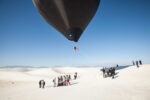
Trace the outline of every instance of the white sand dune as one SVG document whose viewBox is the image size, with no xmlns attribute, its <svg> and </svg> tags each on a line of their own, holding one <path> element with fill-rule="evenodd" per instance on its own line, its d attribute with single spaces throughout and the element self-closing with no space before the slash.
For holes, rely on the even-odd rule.
<svg viewBox="0 0 150 100">
<path fill-rule="evenodd" d="M 116 71 L 117 74 L 114 79 L 110 78 L 112 77 L 104 78 L 103 79 L 102 72 L 100 72 L 100 68 L 68 68 L 70 67 L 62 68 L 25 68 L 27 69 L 21 68 L 12 68 L 14 69 L 4 68 L 0 69 L 0 100 L 150 100 L 150 66 L 148 63 L 147 65 L 143 65 L 139 67 L 141 68 L 136 68 L 135 66 L 131 66 L 127 68 L 119 70 Z M 78 72 L 79 76 L 80 77 L 76 80 L 72 80 L 71 83 L 72 85 L 68 86 L 58 87 L 53 87 L 52 79 L 63 74 L 71 74 L 73 78 L 73 76 L 74 72 Z M 46 87 L 47 88 L 43 89 L 38 88 L 38 81 L 42 79 L 46 80 Z"/>
</svg>

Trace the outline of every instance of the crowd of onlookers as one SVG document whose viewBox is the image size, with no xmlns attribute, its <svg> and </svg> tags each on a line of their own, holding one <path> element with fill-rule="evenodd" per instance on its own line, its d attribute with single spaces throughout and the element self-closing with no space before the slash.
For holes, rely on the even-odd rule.
<svg viewBox="0 0 150 100">
<path fill-rule="evenodd" d="M 61 76 L 57 77 L 59 78 L 55 78 L 53 79 L 54 87 L 59 86 L 65 86 L 70 85 L 71 75 L 65 75 Z"/>
<path fill-rule="evenodd" d="M 55 87 L 62 86 L 66 86 L 71 85 L 70 82 L 71 78 L 72 80 L 71 75 L 63 75 L 58 77 L 53 79 L 54 88 Z M 78 78 L 77 77 L 77 71 L 74 75 L 74 79 Z"/>
<path fill-rule="evenodd" d="M 66 86 L 71 85 L 70 82 L 71 79 L 72 81 L 71 75 L 62 75 L 58 77 L 56 77 L 52 80 L 54 87 L 62 86 Z M 45 86 L 45 81 L 44 80 L 40 80 L 39 83 L 39 88 L 44 88 Z M 77 76 L 77 71 L 74 75 L 74 80 L 76 80 Z"/>
</svg>

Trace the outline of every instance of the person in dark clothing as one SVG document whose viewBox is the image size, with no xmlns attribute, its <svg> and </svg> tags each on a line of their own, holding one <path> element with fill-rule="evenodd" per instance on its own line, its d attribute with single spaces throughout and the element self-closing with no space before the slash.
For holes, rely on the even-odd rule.
<svg viewBox="0 0 150 100">
<path fill-rule="evenodd" d="M 109 74 L 109 71 L 107 71 L 107 76 L 111 76 Z"/>
<path fill-rule="evenodd" d="M 113 66 L 112 68 L 112 78 L 114 78 L 115 72 L 115 68 Z"/>
<path fill-rule="evenodd" d="M 74 75 L 74 79 L 76 80 L 77 76 L 77 71 Z"/>
<path fill-rule="evenodd" d="M 77 79 L 77 72 L 75 74 Z"/>
<path fill-rule="evenodd" d="M 69 80 L 71 80 L 71 75 L 69 75 Z"/>
<path fill-rule="evenodd" d="M 109 68 L 108 72 L 107 70 L 107 74 L 110 78 L 111 74 L 111 68 Z"/>
<path fill-rule="evenodd" d="M 103 72 L 103 78 L 105 78 L 105 70 L 104 66 L 102 70 Z"/>
<path fill-rule="evenodd" d="M 113 73 L 112 70 L 113 72 L 112 68 L 112 66 L 109 70 L 110 75 L 111 77 Z"/>
<path fill-rule="evenodd" d="M 139 68 L 139 65 L 137 60 L 136 63 L 137 68 Z"/>
<path fill-rule="evenodd" d="M 76 75 L 74 73 L 74 78 L 76 81 Z"/>
<path fill-rule="evenodd" d="M 60 81 L 61 83 L 60 77 L 58 77 L 58 85 L 56 86 L 60 86 Z"/>
<path fill-rule="evenodd" d="M 135 63 L 133 60 L 133 65 L 134 67 Z"/>
<path fill-rule="evenodd" d="M 139 59 L 139 64 L 142 65 L 142 61 L 140 60 Z"/>
<path fill-rule="evenodd" d="M 45 88 L 45 81 L 43 79 L 43 88 Z"/>
<path fill-rule="evenodd" d="M 61 81 L 60 84 L 62 87 L 63 85 L 63 77 L 61 75 L 60 80 Z"/>
<path fill-rule="evenodd" d="M 116 67 L 119 67 L 118 63 Z"/>
<path fill-rule="evenodd" d="M 39 88 L 41 88 L 41 79 L 39 82 Z"/>
<path fill-rule="evenodd" d="M 74 46 L 74 52 L 76 52 L 77 48 L 78 47 Z"/>
</svg>

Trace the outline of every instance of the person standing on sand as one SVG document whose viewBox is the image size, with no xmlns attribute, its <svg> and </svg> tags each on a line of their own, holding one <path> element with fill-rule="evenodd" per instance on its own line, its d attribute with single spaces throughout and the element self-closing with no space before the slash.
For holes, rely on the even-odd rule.
<svg viewBox="0 0 150 100">
<path fill-rule="evenodd" d="M 139 68 L 139 65 L 137 60 L 136 63 L 137 68 Z"/>
<path fill-rule="evenodd" d="M 60 77 L 58 77 L 58 82 L 57 87 L 60 86 Z"/>
<path fill-rule="evenodd" d="M 59 85 L 63 86 L 63 77 L 61 75 L 60 80 L 61 80 L 61 84 Z"/>
<path fill-rule="evenodd" d="M 71 80 L 71 75 L 69 75 L 69 80 Z"/>
<path fill-rule="evenodd" d="M 103 72 L 103 78 L 105 78 L 105 70 L 104 66 L 102 70 Z"/>
<path fill-rule="evenodd" d="M 142 65 L 142 61 L 140 60 L 139 59 L 139 64 Z"/>
<path fill-rule="evenodd" d="M 69 75 L 67 75 L 67 81 L 66 79 L 67 83 L 66 85 L 68 85 L 66 86 L 70 85 Z"/>
<path fill-rule="evenodd" d="M 63 78 L 64 77 L 63 81 L 64 79 L 63 86 L 66 86 L 66 76 L 64 74 Z"/>
<path fill-rule="evenodd" d="M 112 77 L 114 80 L 115 71 L 115 67 L 112 67 Z"/>
<path fill-rule="evenodd" d="M 43 88 L 45 87 L 45 81 L 44 80 L 40 80 L 41 83 L 39 84 L 41 84 L 40 87 Z"/>
<path fill-rule="evenodd" d="M 74 77 L 75 81 L 77 77 L 77 72 L 75 72 Z"/>
<path fill-rule="evenodd" d="M 109 68 L 109 73 L 110 75 L 108 76 L 112 76 L 113 72 L 112 73 L 112 68 L 113 67 Z"/>
<path fill-rule="evenodd" d="M 56 78 L 53 79 L 54 87 L 56 87 Z"/>
<path fill-rule="evenodd" d="M 43 88 L 45 88 L 45 81 L 43 79 Z"/>
<path fill-rule="evenodd" d="M 41 88 L 41 79 L 39 82 L 39 88 Z"/>
<path fill-rule="evenodd" d="M 135 63 L 133 60 L 133 65 L 134 67 Z"/>
</svg>

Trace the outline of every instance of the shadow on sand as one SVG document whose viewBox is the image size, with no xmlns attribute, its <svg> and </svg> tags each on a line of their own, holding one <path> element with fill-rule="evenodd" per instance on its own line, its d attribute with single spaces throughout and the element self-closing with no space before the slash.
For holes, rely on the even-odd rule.
<svg viewBox="0 0 150 100">
<path fill-rule="evenodd" d="M 47 88 L 55 87 L 52 85 L 47 85 L 49 86 L 44 86 Z"/>
<path fill-rule="evenodd" d="M 119 76 L 114 76 L 114 79 L 118 77 Z"/>
<path fill-rule="evenodd" d="M 119 70 L 127 68 L 131 66 L 132 65 L 125 65 L 127 66 L 123 66 L 115 67 L 115 70 Z M 106 72 L 110 69 L 108 68 L 109 67 L 105 68 Z M 99 70 L 102 71 L 102 69 Z"/>
<path fill-rule="evenodd" d="M 72 82 L 74 83 L 69 83 L 71 84 L 67 86 L 69 86 L 78 84 L 78 82 Z M 55 86 L 52 85 L 47 85 L 49 86 L 45 86 L 45 88 L 50 88 Z M 57 86 L 60 87 L 66 87 L 64 86 Z"/>
<path fill-rule="evenodd" d="M 131 66 L 132 65 L 125 65 L 127 66 L 123 66 L 115 67 L 116 70 L 119 70 L 127 68 Z"/>
<path fill-rule="evenodd" d="M 79 83 L 77 82 L 73 82 L 75 83 L 70 83 L 70 85 L 74 85 Z"/>
<path fill-rule="evenodd" d="M 114 79 L 118 77 L 118 73 L 120 72 L 116 72 L 114 76 L 114 78 L 111 79 Z M 106 75 L 106 77 L 104 78 L 113 77 L 113 76 Z"/>
</svg>

